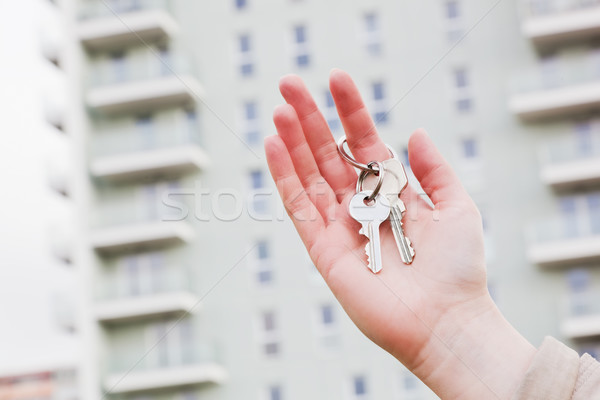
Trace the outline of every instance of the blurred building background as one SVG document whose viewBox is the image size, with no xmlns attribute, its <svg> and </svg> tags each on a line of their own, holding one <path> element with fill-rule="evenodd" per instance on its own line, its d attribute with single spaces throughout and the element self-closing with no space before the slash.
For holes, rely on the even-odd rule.
<svg viewBox="0 0 600 400">
<path fill-rule="evenodd" d="M 291 71 L 304 77 L 337 138 L 343 133 L 327 86 L 328 70 L 337 66 L 352 73 L 385 141 L 397 149 L 408 167 L 406 145 L 410 132 L 424 126 L 449 159 L 480 208 L 484 223 L 490 292 L 507 318 L 537 347 L 545 335 L 554 335 L 579 350 L 596 354 L 600 336 L 599 273 L 594 267 L 600 257 L 600 2 L 596 0 L 452 0 L 409 1 L 221 0 L 32 0 L 43 63 L 58 80 L 48 93 L 31 92 L 29 99 L 43 99 L 42 120 L 62 147 L 45 147 L 57 160 L 47 168 L 50 185 L 69 206 L 67 215 L 53 209 L 52 252 L 69 265 L 77 284 L 63 292 L 77 317 L 71 325 L 82 344 L 76 368 L 79 399 L 236 399 L 246 397 L 264 400 L 313 399 L 428 399 L 436 397 L 391 357 L 363 337 L 343 313 L 305 253 L 276 196 L 259 195 L 273 191 L 262 149 L 262 137 L 274 133 L 270 110 L 282 101 L 277 89 L 277 78 Z M 44 76 L 42 86 L 56 81 Z"/>
</svg>

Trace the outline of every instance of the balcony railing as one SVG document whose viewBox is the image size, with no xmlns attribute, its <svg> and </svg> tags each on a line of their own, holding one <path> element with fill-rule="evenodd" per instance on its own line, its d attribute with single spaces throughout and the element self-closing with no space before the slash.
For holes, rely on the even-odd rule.
<svg viewBox="0 0 600 400">
<path fill-rule="evenodd" d="M 533 17 L 537 17 L 577 11 L 600 6 L 600 0 L 526 0 L 522 2 L 522 10 L 525 18 Z"/>
<path fill-rule="evenodd" d="M 185 60 L 170 53 L 157 51 L 145 51 L 114 59 L 94 60 L 90 73 L 90 89 L 87 95 L 87 104 L 91 107 L 104 113 L 121 114 L 134 111 L 140 113 L 163 108 L 180 106 L 194 102 L 201 93 L 202 89 L 200 84 L 192 72 L 191 65 Z"/>
<path fill-rule="evenodd" d="M 565 117 L 589 112 L 600 106 L 600 57 L 596 54 L 590 54 L 579 58 L 548 61 L 537 68 L 516 78 L 512 83 L 513 94 L 510 99 L 509 104 L 511 111 L 525 120 L 534 120 Z"/>
<path fill-rule="evenodd" d="M 115 352 L 109 366 L 109 370 L 104 383 L 105 388 L 112 393 L 123 393 L 211 383 L 221 383 L 228 377 L 225 369 L 218 364 L 216 351 L 214 347 L 194 345 L 194 348 L 187 347 L 178 351 L 167 349 L 163 352 L 161 348 L 156 348 L 151 351 L 135 351 Z"/>
<path fill-rule="evenodd" d="M 86 20 L 98 18 L 113 17 L 116 15 L 120 16 L 123 14 L 148 10 L 161 9 L 168 9 L 168 0 L 87 0 L 82 3 L 78 13 L 78 18 L 81 20 Z"/>
<path fill-rule="evenodd" d="M 543 149 L 541 176 L 543 182 L 556 188 L 564 188 L 580 186 L 592 186 L 600 183 L 600 128 L 595 131 L 591 131 L 581 135 L 575 136 L 575 134 L 550 141 Z"/>
<path fill-rule="evenodd" d="M 573 217 L 557 218 L 539 223 L 531 227 L 529 234 L 530 243 L 528 254 L 529 258 L 533 263 L 544 266 L 561 266 L 600 260 L 600 215 L 591 214 L 586 216 L 582 215 Z"/>
<path fill-rule="evenodd" d="M 99 206 L 97 211 L 92 220 L 92 228 L 102 228 L 149 223 L 169 223 L 173 221 L 181 221 L 185 220 L 186 215 L 180 215 L 180 211 L 172 208 L 162 202 L 163 196 L 168 196 L 170 201 L 176 201 L 185 202 L 185 196 L 179 196 L 177 191 L 170 191 L 166 190 L 157 194 L 155 198 L 145 201 L 136 200 L 135 197 L 127 201 L 112 202 L 108 200 Z"/>
<path fill-rule="evenodd" d="M 589 290 L 584 292 L 571 294 L 563 303 L 563 321 L 561 325 L 561 329 L 563 334 L 568 337 L 574 339 L 597 336 L 600 336 L 600 293 Z"/>
<path fill-rule="evenodd" d="M 167 266 L 158 272 L 142 275 L 134 279 L 124 275 L 114 276 L 104 279 L 98 290 L 97 297 L 98 301 L 109 301 L 121 299 L 136 298 L 149 296 L 166 293 L 187 291 L 191 291 L 191 284 L 190 275 L 188 271 L 182 268 Z"/>
<path fill-rule="evenodd" d="M 566 216 L 563 218 L 556 218 L 544 221 L 532 227 L 530 237 L 533 243 L 539 243 L 558 242 L 568 240 L 584 238 L 596 236 L 600 236 L 600 218 L 591 218 L 588 216 L 577 216 L 572 218 Z"/>
<path fill-rule="evenodd" d="M 541 65 L 518 76 L 513 82 L 512 89 L 515 94 L 545 91 L 549 91 L 570 86 L 575 86 L 596 81 L 600 81 L 600 57 L 592 54 L 577 58 L 564 60 L 560 59 L 547 66 Z"/>
<path fill-rule="evenodd" d="M 544 165 L 553 165 L 573 162 L 587 159 L 600 157 L 600 130 L 598 128 L 591 132 L 587 139 L 578 139 L 574 134 L 547 142 L 543 150 L 542 156 Z"/>
<path fill-rule="evenodd" d="M 197 126 L 182 124 L 176 124 L 171 126 L 166 125 L 162 126 L 151 126 L 143 128 L 129 127 L 113 129 L 106 133 L 100 132 L 95 135 L 90 151 L 93 158 L 118 155 L 130 153 L 150 151 L 158 149 L 166 149 L 180 146 L 191 145 L 196 145 L 200 147 L 202 144 L 202 137 Z"/>
<path fill-rule="evenodd" d="M 169 77 L 176 75 L 185 75 L 192 71 L 191 65 L 188 61 L 169 52 L 161 52 L 155 49 L 131 55 L 126 55 L 118 59 L 110 59 L 96 60 L 92 62 L 90 74 L 90 86 L 93 88 L 144 81 Z"/>
</svg>

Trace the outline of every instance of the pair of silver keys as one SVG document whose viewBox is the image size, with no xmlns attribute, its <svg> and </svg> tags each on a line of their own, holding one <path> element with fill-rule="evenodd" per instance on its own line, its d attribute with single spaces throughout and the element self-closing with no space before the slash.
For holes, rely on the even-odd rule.
<svg viewBox="0 0 600 400">
<path fill-rule="evenodd" d="M 397 159 L 395 153 L 390 149 L 393 158 L 380 162 L 372 162 L 365 166 L 355 161 L 344 150 L 345 138 L 341 138 L 337 145 L 343 158 L 351 164 L 361 170 L 357 183 L 356 192 L 349 204 L 349 214 L 362 225 L 359 232 L 369 238 L 365 248 L 368 259 L 368 267 L 374 274 L 382 270 L 382 262 L 380 236 L 380 225 L 389 218 L 396 244 L 402 260 L 406 264 L 412 264 L 415 254 L 410 240 L 404 233 L 402 219 L 406 209 L 404 202 L 400 198 L 400 194 L 408 185 L 408 179 L 402 163 Z"/>
</svg>

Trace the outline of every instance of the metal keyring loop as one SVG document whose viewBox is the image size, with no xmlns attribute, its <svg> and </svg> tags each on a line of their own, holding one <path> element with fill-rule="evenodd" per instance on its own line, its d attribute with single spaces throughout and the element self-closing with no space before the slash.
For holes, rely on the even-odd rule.
<svg viewBox="0 0 600 400">
<path fill-rule="evenodd" d="M 357 185 L 356 190 L 357 193 L 362 192 L 362 185 L 366 176 L 370 173 L 374 173 L 378 178 L 377 183 L 370 196 L 365 199 L 368 202 L 374 201 L 379 193 L 382 186 L 385 173 L 385 170 L 378 161 L 373 161 L 368 164 L 368 170 L 362 170 L 357 181 Z M 373 168 L 375 165 L 377 168 Z"/>
<path fill-rule="evenodd" d="M 354 167 L 363 171 L 371 172 L 375 171 L 373 169 L 369 168 L 369 166 L 358 162 L 354 159 L 347 153 L 344 145 L 348 142 L 345 136 L 342 136 L 337 143 L 338 151 L 340 155 L 343 159 Z M 387 147 L 392 157 L 393 158 L 397 159 L 398 157 L 396 153 L 390 146 L 386 144 L 386 148 Z"/>
</svg>

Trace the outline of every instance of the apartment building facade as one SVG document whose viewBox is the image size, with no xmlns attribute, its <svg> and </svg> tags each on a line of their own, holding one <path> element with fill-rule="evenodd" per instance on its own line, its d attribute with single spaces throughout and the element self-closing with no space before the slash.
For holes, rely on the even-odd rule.
<svg viewBox="0 0 600 400">
<path fill-rule="evenodd" d="M 579 183 L 593 184 L 595 160 L 594 84 L 599 77 L 590 60 L 584 81 L 577 66 L 561 70 L 562 57 L 581 64 L 594 57 L 595 20 L 581 21 L 600 8 L 595 2 L 539 2 L 452 0 L 421 2 L 374 1 L 244 0 L 205 2 L 178 0 L 61 0 L 67 34 L 63 62 L 71 79 L 72 111 L 66 118 L 79 154 L 72 184 L 77 204 L 77 233 L 72 256 L 80 267 L 80 329 L 87 350 L 81 365 L 82 396 L 86 399 L 234 399 L 245 397 L 273 400 L 324 398 L 360 400 L 379 398 L 414 399 L 435 398 L 415 377 L 359 333 L 333 298 L 307 256 L 273 192 L 262 149 L 262 137 L 273 132 L 270 110 L 281 101 L 276 79 L 291 71 L 305 78 L 336 137 L 343 134 L 327 85 L 328 72 L 333 66 L 347 69 L 358 83 L 384 140 L 406 157 L 406 144 L 411 131 L 423 125 L 444 151 L 483 213 L 490 291 L 509 320 L 537 346 L 546 333 L 568 340 L 582 323 L 588 330 L 594 313 L 562 312 L 572 286 L 589 311 L 594 269 L 548 269 L 547 264 L 578 265 L 593 262 L 597 200 L 593 192 L 581 192 Z M 548 226 L 536 222 L 547 215 L 560 215 Z M 582 195 L 556 195 L 553 188 L 569 190 Z M 588 117 L 574 120 L 583 111 Z M 533 75 L 521 76 L 532 67 Z"/>
<path fill-rule="evenodd" d="M 598 189 L 598 154 L 600 99 L 598 92 L 600 81 L 600 2 L 594 1 L 539 2 L 531 1 L 524 10 L 525 16 L 522 25 L 523 34 L 534 46 L 537 58 L 533 76 L 524 76 L 509 103 L 511 111 L 523 121 L 533 133 L 543 139 L 540 149 L 540 179 L 551 191 L 555 200 L 553 216 L 531 226 L 528 259 L 548 274 L 564 276 L 564 284 L 559 308 L 561 336 L 580 351 L 598 356 L 598 273 L 597 269 L 600 227 L 600 193 Z"/>
</svg>

